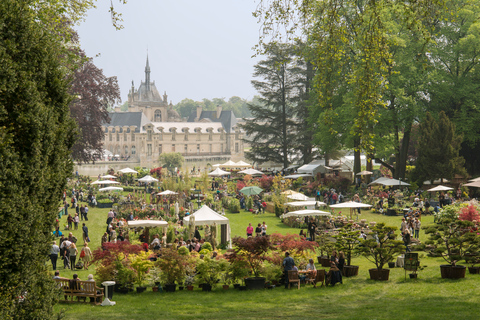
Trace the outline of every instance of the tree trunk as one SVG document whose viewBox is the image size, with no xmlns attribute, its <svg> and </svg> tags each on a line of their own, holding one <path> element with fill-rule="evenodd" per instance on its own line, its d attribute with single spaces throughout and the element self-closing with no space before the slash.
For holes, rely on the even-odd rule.
<svg viewBox="0 0 480 320">
<path fill-rule="evenodd" d="M 360 148 L 360 139 L 359 137 L 355 137 L 354 140 L 354 174 L 356 178 L 358 173 L 361 171 L 361 167 Z"/>
<path fill-rule="evenodd" d="M 408 155 L 408 151 L 411 133 L 411 125 L 405 130 L 400 150 L 398 160 L 396 164 L 396 168 L 395 172 L 396 174 L 396 178 L 399 179 L 405 180 L 406 168 L 406 164 Z"/>
</svg>

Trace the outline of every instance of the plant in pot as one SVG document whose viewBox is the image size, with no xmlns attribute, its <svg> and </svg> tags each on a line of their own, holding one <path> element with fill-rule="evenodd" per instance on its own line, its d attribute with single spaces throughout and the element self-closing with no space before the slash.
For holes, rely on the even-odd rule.
<svg viewBox="0 0 480 320">
<path fill-rule="evenodd" d="M 186 276 L 186 268 L 187 260 L 188 256 L 183 255 L 178 252 L 176 248 L 167 248 L 162 250 L 162 253 L 155 263 L 162 271 L 160 277 L 162 284 L 166 292 L 175 292 L 176 284 L 182 284 Z"/>
<path fill-rule="evenodd" d="M 236 259 L 232 259 L 228 265 L 225 271 L 224 276 L 225 283 L 229 285 L 233 284 L 236 289 L 240 286 L 239 281 L 242 280 L 249 275 L 249 265 L 247 261 Z"/>
<path fill-rule="evenodd" d="M 150 283 L 152 286 L 152 291 L 157 292 L 158 292 L 159 287 L 160 283 L 161 272 L 160 268 L 159 268 L 155 266 L 149 270 L 148 277 L 148 279 Z"/>
<path fill-rule="evenodd" d="M 470 265 L 468 268 L 470 274 L 480 274 L 480 267 L 476 266 L 475 265 L 480 263 L 480 252 L 470 252 L 472 253 L 467 253 L 465 256 L 465 262 Z"/>
<path fill-rule="evenodd" d="M 202 284 L 202 291 L 211 291 L 212 287 L 213 289 L 219 281 L 219 277 L 221 276 L 221 272 L 227 268 L 228 264 L 226 260 L 222 259 L 218 260 L 209 258 L 210 257 L 205 257 L 198 262 L 197 267 L 196 281 Z"/>
<path fill-rule="evenodd" d="M 322 265 L 324 267 L 330 267 L 330 257 L 327 255 L 332 252 L 335 246 L 335 245 L 331 238 L 331 235 L 326 232 L 323 231 L 322 230 L 318 236 L 317 234 L 316 241 L 318 244 L 317 254 L 318 252 L 320 256 L 317 256 L 318 263 Z"/>
<path fill-rule="evenodd" d="M 361 254 L 371 262 L 375 264 L 376 268 L 369 270 L 371 280 L 388 280 L 390 269 L 383 269 L 383 267 L 387 262 L 392 260 L 396 255 L 404 251 L 405 246 L 402 241 L 396 240 L 389 236 L 398 228 L 389 226 L 384 223 L 378 223 L 371 229 L 373 233 L 373 239 L 361 240 L 361 244 L 357 246 L 355 251 Z"/>
<path fill-rule="evenodd" d="M 274 249 L 269 236 L 264 237 L 252 237 L 246 238 L 237 237 L 232 240 L 234 247 L 232 254 L 230 256 L 230 260 L 242 260 L 247 262 L 252 273 L 253 273 L 254 277 L 245 278 L 245 283 L 248 289 L 263 289 L 265 286 L 265 278 L 260 276 L 262 265 L 264 261 L 268 260 L 268 252 Z"/>
<path fill-rule="evenodd" d="M 344 276 L 349 277 L 358 275 L 359 266 L 352 266 L 351 263 L 352 257 L 355 253 L 356 247 L 360 244 L 360 240 L 359 236 L 361 231 L 354 229 L 352 224 L 347 224 L 340 229 L 337 235 L 333 236 L 336 240 L 335 246 L 338 251 L 344 251 L 346 259 L 346 264 L 343 269 Z"/>
<path fill-rule="evenodd" d="M 135 270 L 131 267 L 129 259 L 125 259 L 125 256 L 121 254 L 119 254 L 119 258 L 114 262 L 116 270 L 116 274 L 115 278 L 117 291 L 121 293 L 127 293 L 133 290 L 133 286 L 135 281 L 135 277 L 136 275 Z"/>
<path fill-rule="evenodd" d="M 149 260 L 149 256 L 151 255 L 151 251 L 147 252 L 143 251 L 135 255 L 129 255 L 129 259 L 131 263 L 131 267 L 136 271 L 135 283 L 137 284 L 137 292 L 140 293 L 146 290 L 146 287 L 143 286 L 146 279 L 146 275 L 150 268 L 154 266 L 153 262 Z"/>
<path fill-rule="evenodd" d="M 426 228 L 425 232 L 429 237 L 426 243 L 428 246 L 428 252 L 432 254 L 441 256 L 448 264 L 440 266 L 442 278 L 448 278 L 452 279 L 465 278 L 466 266 L 456 265 L 457 262 L 464 259 L 468 255 L 479 251 L 479 237 L 476 232 L 471 232 L 474 225 L 472 222 L 455 218 L 443 216 L 436 224 Z"/>
<path fill-rule="evenodd" d="M 271 288 L 271 286 L 276 286 L 282 277 L 283 273 L 283 268 L 281 264 L 280 265 L 276 263 L 270 262 L 266 261 L 268 262 L 265 262 L 262 269 L 262 273 L 265 277 L 268 285 L 269 283 Z"/>
<path fill-rule="evenodd" d="M 405 264 L 404 269 L 412 272 L 409 275 L 410 279 L 416 279 L 418 276 L 418 271 L 420 271 L 427 267 L 428 266 L 421 266 L 419 258 L 417 253 L 413 253 L 409 254 L 406 253 L 405 258 Z M 412 261 L 408 261 L 409 259 L 409 255 L 411 256 L 410 259 Z M 413 258 L 412 255 L 416 255 Z M 423 259 L 423 256 L 419 257 Z"/>
</svg>

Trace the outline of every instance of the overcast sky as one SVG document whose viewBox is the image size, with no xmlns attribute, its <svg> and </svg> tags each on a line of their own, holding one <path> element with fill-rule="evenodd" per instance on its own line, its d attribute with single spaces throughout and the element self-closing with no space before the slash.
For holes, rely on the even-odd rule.
<svg viewBox="0 0 480 320">
<path fill-rule="evenodd" d="M 124 29 L 118 31 L 112 26 L 108 10 L 109 0 L 99 0 L 96 9 L 90 11 L 86 20 L 77 28 L 82 46 L 88 56 L 94 57 L 94 63 L 101 68 L 106 76 L 117 76 L 120 85 L 122 101 L 125 102 L 133 79 L 136 88 L 145 77 L 144 71 L 148 49 L 152 80 L 162 95 L 165 90 L 170 100 L 175 104 L 186 98 L 197 100 L 237 96 L 250 100 L 256 93 L 251 85 L 253 66 L 260 58 L 251 58 L 255 51 L 251 48 L 258 42 L 259 26 L 252 15 L 257 3 L 253 0 L 130 0 L 127 5 L 121 5 L 114 1 L 117 10 L 123 14 Z"/>
</svg>

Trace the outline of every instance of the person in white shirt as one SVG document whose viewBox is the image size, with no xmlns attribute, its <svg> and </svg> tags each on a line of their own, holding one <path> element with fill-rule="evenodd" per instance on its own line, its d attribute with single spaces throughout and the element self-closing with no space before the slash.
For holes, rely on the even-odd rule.
<svg viewBox="0 0 480 320">
<path fill-rule="evenodd" d="M 56 270 L 56 265 L 58 257 L 58 253 L 60 252 L 60 248 L 59 247 L 56 243 L 56 241 L 53 241 L 52 247 L 50 252 L 50 256 L 53 268 L 53 270 Z"/>
</svg>

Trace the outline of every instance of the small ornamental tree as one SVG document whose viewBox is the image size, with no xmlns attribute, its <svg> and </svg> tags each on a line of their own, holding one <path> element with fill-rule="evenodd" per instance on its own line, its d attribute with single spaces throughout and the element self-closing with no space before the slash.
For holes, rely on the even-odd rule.
<svg viewBox="0 0 480 320">
<path fill-rule="evenodd" d="M 340 229 L 337 235 L 333 236 L 336 240 L 335 247 L 340 251 L 344 252 L 346 256 L 346 265 L 349 266 L 351 265 L 351 258 L 354 253 L 356 248 L 360 243 L 360 237 L 359 239 L 360 231 L 356 230 L 352 227 L 352 224 L 347 224 Z"/>
<path fill-rule="evenodd" d="M 247 262 L 249 266 L 255 277 L 259 277 L 261 268 L 264 261 L 268 260 L 268 251 L 275 249 L 270 240 L 270 236 L 263 236 L 261 237 L 252 237 L 246 238 L 237 237 L 232 240 L 234 247 L 232 254 L 230 256 L 230 260 L 242 260 Z"/>
<path fill-rule="evenodd" d="M 463 207 L 460 212 L 459 217 L 460 220 L 475 221 L 480 221 L 480 216 L 477 211 L 475 206 L 474 205 L 470 205 L 467 207 Z"/>
<path fill-rule="evenodd" d="M 368 259 L 371 262 L 375 264 L 378 270 L 382 270 L 384 265 L 391 260 L 398 254 L 404 251 L 404 245 L 402 241 L 391 239 L 390 234 L 394 232 L 397 228 L 395 227 L 388 226 L 384 223 L 379 223 L 372 228 L 374 239 L 361 240 L 361 245 L 357 246 L 356 251 L 360 253 Z"/>
<path fill-rule="evenodd" d="M 425 232 L 430 238 L 425 242 L 428 246 L 427 249 L 430 253 L 434 253 L 443 257 L 446 262 L 453 266 L 460 260 L 465 258 L 466 254 L 478 253 L 480 241 L 479 237 L 476 232 L 471 232 L 473 225 L 471 221 L 447 218 L 444 218 L 437 224 L 427 227 Z"/>
<path fill-rule="evenodd" d="M 129 259 L 131 262 L 131 267 L 136 271 L 136 275 L 135 280 L 137 284 L 138 287 L 142 286 L 145 280 L 147 274 L 150 268 L 154 267 L 154 263 L 150 260 L 148 259 L 152 252 L 148 252 L 142 251 L 141 252 L 135 255 L 131 255 L 130 254 Z"/>
<path fill-rule="evenodd" d="M 175 284 L 176 281 L 179 284 L 183 283 L 186 276 L 188 258 L 189 258 L 188 254 L 181 253 L 175 249 L 171 248 L 162 249 L 162 253 L 155 263 L 156 266 L 160 268 L 161 272 L 160 277 L 162 284 Z"/>
<path fill-rule="evenodd" d="M 151 176 L 161 178 L 162 171 L 162 167 L 156 167 L 158 168 L 153 168 L 150 170 L 150 174 Z"/>
</svg>

